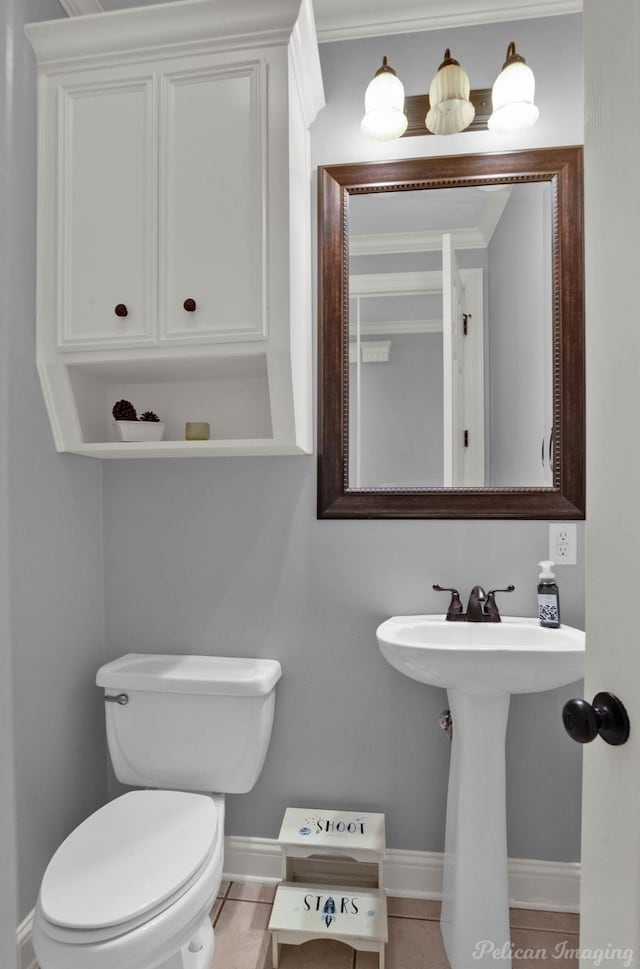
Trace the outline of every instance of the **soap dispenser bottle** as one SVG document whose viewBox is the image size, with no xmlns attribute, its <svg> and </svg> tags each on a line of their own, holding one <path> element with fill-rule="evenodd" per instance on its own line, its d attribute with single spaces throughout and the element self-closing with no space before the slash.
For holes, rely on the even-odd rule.
<svg viewBox="0 0 640 969">
<path fill-rule="evenodd" d="M 540 625 L 549 628 L 558 628 L 560 624 L 559 591 L 552 568 L 554 564 L 552 561 L 542 561 L 538 564 L 541 568 L 538 587 L 538 605 Z"/>
</svg>

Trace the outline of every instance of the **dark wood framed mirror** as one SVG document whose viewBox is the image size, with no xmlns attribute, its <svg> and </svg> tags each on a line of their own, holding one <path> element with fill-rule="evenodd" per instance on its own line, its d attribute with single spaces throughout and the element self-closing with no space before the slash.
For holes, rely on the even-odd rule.
<svg viewBox="0 0 640 969">
<path fill-rule="evenodd" d="M 559 148 L 328 166 L 319 169 L 319 359 L 318 518 L 584 519 L 585 493 L 585 451 L 583 207 L 582 148 Z"/>
</svg>

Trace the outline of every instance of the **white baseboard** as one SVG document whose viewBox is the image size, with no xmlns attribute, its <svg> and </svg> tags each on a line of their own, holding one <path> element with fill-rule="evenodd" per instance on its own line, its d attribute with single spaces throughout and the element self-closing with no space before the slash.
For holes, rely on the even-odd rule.
<svg viewBox="0 0 640 969">
<path fill-rule="evenodd" d="M 18 927 L 17 934 L 18 969 L 38 969 L 38 965 L 32 945 L 31 935 L 33 919 L 33 912 L 32 910 Z"/>
<path fill-rule="evenodd" d="M 509 880 L 510 902 L 511 907 L 552 911 L 578 913 L 580 896 L 580 875 L 581 867 L 579 863 L 569 863 L 549 862 L 525 859 L 509 859 Z"/>
<path fill-rule="evenodd" d="M 510 902 L 511 907 L 562 912 L 579 912 L 580 864 L 552 862 L 523 859 L 509 859 L 509 876 Z M 441 896 L 443 853 L 387 849 L 384 860 L 385 886 L 388 895 L 399 897 L 434 899 L 439 900 Z M 281 878 L 281 851 L 277 841 L 272 839 L 230 836 L 225 839 L 225 861 L 223 878 L 228 881 L 254 882 L 275 885 Z M 19 969 L 38 969 L 31 941 L 33 912 L 26 917 L 17 930 L 18 962 Z"/>
<path fill-rule="evenodd" d="M 509 875 L 510 903 L 511 907 L 563 912 L 579 912 L 580 864 L 519 859 L 509 859 Z M 385 886 L 388 895 L 402 897 L 440 899 L 442 887 L 443 853 L 387 849 L 384 860 Z M 225 843 L 225 880 L 276 883 L 281 879 L 281 852 L 277 841 L 269 839 L 228 836 Z"/>
</svg>

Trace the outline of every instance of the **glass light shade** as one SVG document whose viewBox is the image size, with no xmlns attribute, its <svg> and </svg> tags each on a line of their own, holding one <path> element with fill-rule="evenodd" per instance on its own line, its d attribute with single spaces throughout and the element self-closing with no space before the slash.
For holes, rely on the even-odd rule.
<svg viewBox="0 0 640 969">
<path fill-rule="evenodd" d="M 407 128 L 408 120 L 404 112 L 404 86 L 395 73 L 388 65 L 385 56 L 382 66 L 367 87 L 365 94 L 365 114 L 361 123 L 361 132 L 371 138 L 381 141 L 391 140 L 402 136 Z"/>
<path fill-rule="evenodd" d="M 444 60 L 430 85 L 429 97 L 430 107 L 425 119 L 426 128 L 434 134 L 447 135 L 461 132 L 472 122 L 475 115 L 475 108 L 469 99 L 470 91 L 470 82 L 468 76 L 455 59 L 451 58 L 448 48 Z"/>
<path fill-rule="evenodd" d="M 493 112 L 488 122 L 489 129 L 498 133 L 510 133 L 525 129 L 533 125 L 539 116 L 539 110 L 534 103 L 535 89 L 535 79 L 532 71 L 521 57 L 515 53 L 515 45 L 510 44 L 505 65 L 494 83 L 492 91 L 492 102 Z"/>
</svg>

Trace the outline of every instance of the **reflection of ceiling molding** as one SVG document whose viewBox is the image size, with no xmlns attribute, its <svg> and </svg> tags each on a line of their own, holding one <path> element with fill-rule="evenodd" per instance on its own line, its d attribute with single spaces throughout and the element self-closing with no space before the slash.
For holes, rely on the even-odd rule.
<svg viewBox="0 0 640 969">
<path fill-rule="evenodd" d="M 419 221 L 412 217 L 413 228 L 406 232 L 402 228 L 391 231 L 352 233 L 349 238 L 349 251 L 351 256 L 360 256 L 441 251 L 443 234 L 451 234 L 453 246 L 456 250 L 471 250 L 487 248 L 512 194 L 513 186 L 506 184 L 458 187 L 439 193 L 421 194 L 421 203 L 428 198 Z M 402 226 L 408 224 L 403 220 L 401 204 L 394 194 L 388 197 L 376 196 L 368 208 L 368 227 Z"/>
<path fill-rule="evenodd" d="M 427 293 L 438 293 L 442 291 L 442 273 L 439 269 L 435 271 L 396 273 L 384 273 L 349 275 L 349 297 L 370 297 L 392 295 L 415 295 Z"/>
<path fill-rule="evenodd" d="M 390 357 L 391 343 L 390 339 L 385 341 L 374 341 L 361 343 L 362 363 L 375 363 L 388 362 Z"/>
<path fill-rule="evenodd" d="M 386 363 L 390 360 L 391 340 L 385 340 L 381 341 L 375 341 L 361 342 L 360 345 L 361 354 L 360 358 L 362 363 Z M 357 342 L 350 342 L 349 347 L 349 363 L 357 363 Z"/>
<path fill-rule="evenodd" d="M 100 0 L 59 0 L 67 14 L 71 16 L 81 15 L 104 12 Z"/>
<path fill-rule="evenodd" d="M 362 336 L 382 336 L 386 335 L 434 333 L 442 332 L 443 328 L 442 319 L 429 319 L 425 320 L 404 320 L 368 322 L 359 324 L 359 331 Z M 353 322 L 350 326 L 350 335 L 352 336 L 357 332 L 358 326 Z"/>
<path fill-rule="evenodd" d="M 455 249 L 471 249 L 486 248 L 487 243 L 481 231 L 476 228 L 464 228 L 453 230 L 430 230 L 414 232 L 398 232 L 349 235 L 349 251 L 351 256 L 438 251 L 442 250 L 442 236 L 445 231 L 450 231 Z"/>
</svg>

